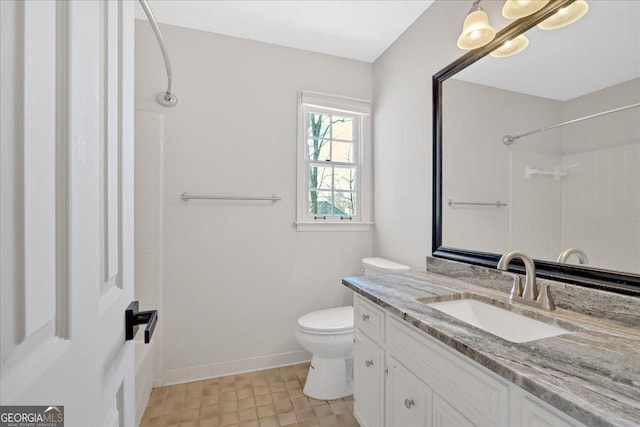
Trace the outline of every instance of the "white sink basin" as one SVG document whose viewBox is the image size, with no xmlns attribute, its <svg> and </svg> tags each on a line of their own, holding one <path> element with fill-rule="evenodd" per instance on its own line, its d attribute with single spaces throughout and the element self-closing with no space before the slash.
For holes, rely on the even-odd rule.
<svg viewBox="0 0 640 427">
<path fill-rule="evenodd" d="M 492 334 L 514 343 L 522 343 L 569 333 L 570 331 L 529 318 L 495 306 L 471 299 L 461 299 L 427 304 L 431 307 Z"/>
</svg>

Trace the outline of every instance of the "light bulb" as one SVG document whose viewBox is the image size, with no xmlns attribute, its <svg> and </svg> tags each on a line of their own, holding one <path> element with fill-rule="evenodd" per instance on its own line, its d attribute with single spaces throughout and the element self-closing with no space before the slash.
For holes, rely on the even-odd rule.
<svg viewBox="0 0 640 427">
<path fill-rule="evenodd" d="M 525 35 L 520 35 L 515 38 L 507 41 L 498 48 L 492 51 L 490 54 L 493 57 L 502 58 L 514 55 L 522 51 L 528 46 L 529 42 Z"/>
<path fill-rule="evenodd" d="M 567 6 L 560 9 L 553 15 L 537 25 L 540 29 L 549 30 L 560 28 L 566 26 L 575 22 L 587 13 L 589 6 L 585 0 L 576 0 L 576 1 Z"/>
<path fill-rule="evenodd" d="M 489 23 L 487 13 L 475 3 L 465 19 L 462 32 L 457 41 L 457 46 L 461 49 L 468 50 L 477 48 L 485 45 L 495 38 L 495 31 Z"/>
<path fill-rule="evenodd" d="M 507 0 L 504 5 L 502 11 L 503 16 L 508 19 L 517 19 L 531 15 L 544 7 L 550 0 Z"/>
</svg>

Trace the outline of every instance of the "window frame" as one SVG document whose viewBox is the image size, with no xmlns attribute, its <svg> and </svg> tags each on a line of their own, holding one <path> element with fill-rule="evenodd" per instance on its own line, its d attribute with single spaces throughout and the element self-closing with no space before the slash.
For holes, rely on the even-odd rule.
<svg viewBox="0 0 640 427">
<path fill-rule="evenodd" d="M 298 95 L 298 123 L 297 146 L 298 167 L 297 186 L 298 197 L 296 226 L 298 231 L 365 231 L 370 230 L 373 223 L 371 217 L 371 106 L 369 101 L 308 91 L 301 91 Z M 320 161 L 313 161 L 308 158 L 308 151 L 307 114 L 313 112 L 353 118 L 353 164 L 330 161 L 325 163 L 333 166 L 350 165 L 356 168 L 355 205 L 355 214 L 351 217 L 332 215 L 319 215 L 315 216 L 309 213 L 309 168 L 314 164 L 324 163 Z M 332 193 L 336 193 L 335 188 L 332 184 Z"/>
</svg>

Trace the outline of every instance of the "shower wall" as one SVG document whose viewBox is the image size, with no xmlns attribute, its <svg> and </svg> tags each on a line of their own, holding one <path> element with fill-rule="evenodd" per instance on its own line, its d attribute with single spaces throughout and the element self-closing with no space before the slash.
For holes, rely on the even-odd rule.
<svg viewBox="0 0 640 427">
<path fill-rule="evenodd" d="M 161 114 L 164 128 L 161 217 L 163 307 L 159 320 L 163 328 L 161 371 L 164 385 L 310 360 L 310 355 L 297 344 L 293 332 L 298 317 L 313 310 L 350 304 L 352 296 L 341 284 L 341 277 L 360 274 L 361 259 L 372 253 L 372 232 L 297 232 L 294 224 L 296 216 L 296 156 L 297 92 L 304 89 L 371 100 L 372 64 L 172 26 L 161 26 L 173 63 L 174 91 L 179 101 L 175 108 L 163 108 L 155 102 L 155 95 L 166 87 L 162 57 L 147 21 L 136 22 L 136 109 Z M 179 197 L 185 191 L 195 194 L 252 196 L 277 195 L 283 198 L 279 203 L 199 200 L 184 202 Z"/>
<path fill-rule="evenodd" d="M 161 113 L 136 110 L 135 115 L 135 235 L 134 239 L 135 273 L 135 297 L 140 303 L 140 311 L 159 309 L 161 320 L 163 312 L 163 295 L 162 291 L 163 279 L 163 212 L 162 208 L 163 158 L 163 117 Z M 162 382 L 162 340 L 163 322 L 159 322 L 155 330 L 151 344 L 153 359 L 153 381 L 156 386 Z M 142 340 L 142 331 L 136 337 Z"/>
<path fill-rule="evenodd" d="M 563 164 L 561 154 L 530 151 L 510 151 L 510 191 L 509 248 L 525 250 L 533 259 L 555 260 L 563 247 L 562 237 L 563 199 L 563 181 L 557 180 L 550 176 L 536 175 L 526 178 L 525 173 L 526 167 L 547 171 L 562 170 Z"/>
<path fill-rule="evenodd" d="M 640 273 L 640 107 L 588 120 L 563 128 L 563 164 L 569 175 L 563 182 L 563 247 L 577 247 L 586 251 L 591 265 L 602 266 L 612 270 Z M 570 119 L 640 102 L 640 77 L 564 102 L 564 119 Z"/>
<path fill-rule="evenodd" d="M 567 155 L 563 159 L 565 168 L 571 175 L 563 183 L 563 211 L 562 240 L 565 248 L 574 247 L 583 249 L 587 254 L 590 264 L 614 270 L 640 273 L 640 143 L 602 149 Z M 575 263 L 576 259 L 572 257 L 571 262 Z"/>
</svg>

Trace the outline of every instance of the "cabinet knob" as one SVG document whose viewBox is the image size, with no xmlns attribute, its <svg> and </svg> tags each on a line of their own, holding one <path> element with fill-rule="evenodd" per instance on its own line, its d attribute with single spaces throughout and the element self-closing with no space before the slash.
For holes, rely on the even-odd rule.
<svg viewBox="0 0 640 427">
<path fill-rule="evenodd" d="M 413 406 L 415 405 L 415 403 L 413 399 L 405 399 L 404 402 L 406 408 L 409 409 Z"/>
<path fill-rule="evenodd" d="M 371 360 L 366 360 L 365 365 L 367 366 L 365 367 L 370 367 L 374 365 L 374 362 Z"/>
<path fill-rule="evenodd" d="M 366 321 L 371 317 L 367 314 L 362 314 L 362 320 L 364 321 Z"/>
</svg>

